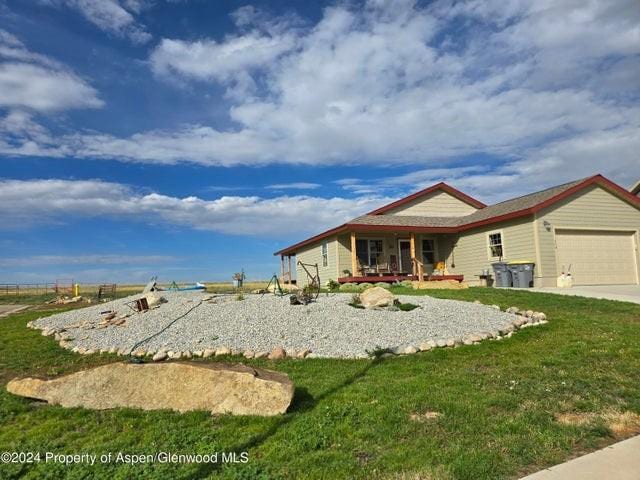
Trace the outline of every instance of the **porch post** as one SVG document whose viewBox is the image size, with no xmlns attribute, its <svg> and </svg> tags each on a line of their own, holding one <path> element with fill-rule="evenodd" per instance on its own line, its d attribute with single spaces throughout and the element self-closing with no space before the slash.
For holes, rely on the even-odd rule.
<svg viewBox="0 0 640 480">
<path fill-rule="evenodd" d="M 415 249 L 415 234 L 411 232 L 410 239 L 410 252 L 412 263 L 412 272 L 415 276 L 417 273 L 417 266 L 415 260 L 416 260 Z"/>
<path fill-rule="evenodd" d="M 292 284 L 292 270 L 291 259 L 291 255 L 289 255 L 288 258 L 288 275 L 287 284 Z"/>
<path fill-rule="evenodd" d="M 284 272 L 285 274 L 284 265 L 284 255 L 285 254 L 281 255 L 281 259 L 280 270 L 281 273 L 280 278 L 284 280 Z"/>
<path fill-rule="evenodd" d="M 357 264 L 356 241 L 356 234 L 352 230 L 351 235 L 351 266 L 352 276 L 356 276 L 357 274 Z"/>
</svg>

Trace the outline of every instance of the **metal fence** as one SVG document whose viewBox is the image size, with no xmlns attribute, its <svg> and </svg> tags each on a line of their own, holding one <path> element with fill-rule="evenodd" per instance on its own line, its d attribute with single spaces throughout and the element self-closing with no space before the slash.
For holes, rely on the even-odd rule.
<svg viewBox="0 0 640 480">
<path fill-rule="evenodd" d="M 36 283 L 30 284 L 4 283 L 0 284 L 0 295 L 28 295 L 51 294 L 55 294 L 59 295 L 66 294 L 71 294 L 73 291 L 73 283 L 60 283 L 56 282 L 54 283 Z"/>
</svg>

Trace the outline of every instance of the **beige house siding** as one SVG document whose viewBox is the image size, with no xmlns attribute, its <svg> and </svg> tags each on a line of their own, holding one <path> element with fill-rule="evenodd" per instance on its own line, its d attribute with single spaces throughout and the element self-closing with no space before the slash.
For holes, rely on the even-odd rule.
<svg viewBox="0 0 640 480">
<path fill-rule="evenodd" d="M 443 191 L 435 191 L 423 197 L 396 208 L 385 213 L 387 215 L 424 216 L 432 217 L 451 216 L 463 216 L 468 215 L 476 211 L 476 208 Z"/>
<path fill-rule="evenodd" d="M 321 249 L 323 241 L 304 248 L 297 252 L 296 257 L 296 274 L 297 284 L 302 287 L 307 284 L 308 277 L 302 267 L 297 264 L 298 261 L 309 264 L 318 264 L 318 269 L 321 281 L 323 285 L 330 279 L 336 280 L 338 276 L 337 273 L 337 267 L 338 243 L 335 236 L 326 239 L 328 250 L 328 260 L 326 268 L 323 266 Z"/>
<path fill-rule="evenodd" d="M 342 277 L 347 275 L 341 273 L 345 270 L 352 271 L 351 258 L 351 244 L 350 233 L 345 235 L 339 235 L 337 241 L 337 261 L 338 259 L 337 271 L 338 277 Z"/>
<path fill-rule="evenodd" d="M 542 267 L 542 277 L 539 282 L 543 286 L 556 286 L 556 277 L 560 274 L 556 256 L 555 230 L 564 228 L 600 230 L 627 231 L 635 232 L 636 261 L 640 270 L 638 246 L 640 241 L 638 233 L 640 226 L 640 210 L 598 186 L 592 186 L 550 207 L 539 212 L 537 216 L 537 226 L 540 245 L 540 259 Z M 544 225 L 545 221 L 549 223 L 549 231 Z"/>
<path fill-rule="evenodd" d="M 536 263 L 536 252 L 532 224 L 533 217 L 526 217 L 521 219 L 503 222 L 462 233 L 456 239 L 455 235 L 442 236 L 440 242 L 442 246 L 441 255 L 445 255 L 448 269 L 451 274 L 464 275 L 466 281 L 472 285 L 477 285 L 480 281 L 476 276 L 484 269 L 492 270 L 491 263 L 499 260 L 489 258 L 488 235 L 494 232 L 501 232 L 504 252 L 503 261 L 530 260 Z M 451 267 L 455 262 L 455 268 Z"/>
</svg>

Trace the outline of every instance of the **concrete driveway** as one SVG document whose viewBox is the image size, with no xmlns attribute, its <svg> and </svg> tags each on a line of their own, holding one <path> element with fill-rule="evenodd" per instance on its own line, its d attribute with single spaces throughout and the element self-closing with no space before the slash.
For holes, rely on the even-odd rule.
<svg viewBox="0 0 640 480">
<path fill-rule="evenodd" d="M 530 291 L 559 294 L 564 295 L 579 296 L 604 299 L 623 301 L 640 304 L 640 285 L 607 285 L 605 286 L 576 286 L 569 288 L 542 287 L 527 289 Z"/>
<path fill-rule="evenodd" d="M 640 476 L 640 454 L 640 436 L 636 436 L 592 453 L 522 478 L 521 480 L 600 480 L 604 479 L 627 480 L 637 480 Z"/>
</svg>

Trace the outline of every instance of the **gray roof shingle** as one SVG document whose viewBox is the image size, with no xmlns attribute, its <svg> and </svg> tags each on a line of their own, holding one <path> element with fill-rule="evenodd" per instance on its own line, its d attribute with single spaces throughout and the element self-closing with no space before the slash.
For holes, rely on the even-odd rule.
<svg viewBox="0 0 640 480">
<path fill-rule="evenodd" d="M 454 217 L 437 217 L 390 215 L 364 215 L 350 220 L 347 224 L 352 225 L 397 226 L 420 227 L 458 227 L 532 208 L 564 192 L 585 181 L 585 179 L 578 180 L 505 201 L 480 209 L 469 215 Z"/>
</svg>

